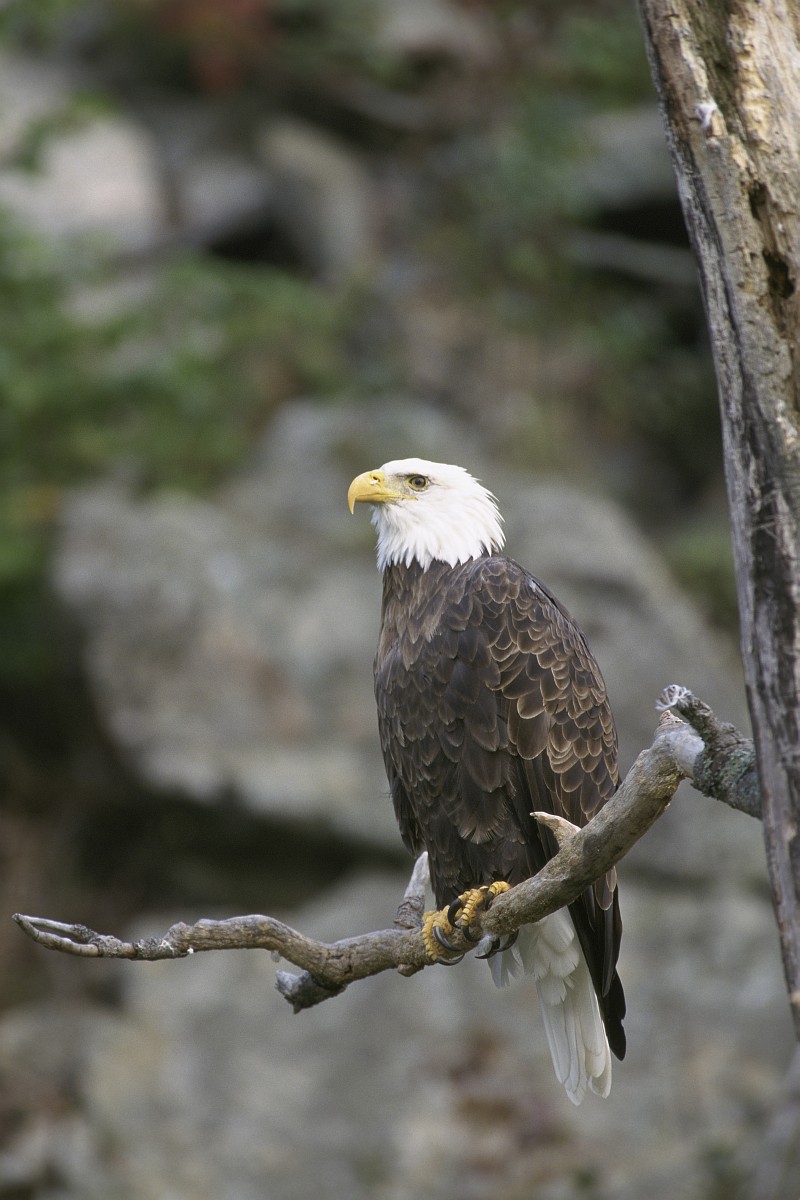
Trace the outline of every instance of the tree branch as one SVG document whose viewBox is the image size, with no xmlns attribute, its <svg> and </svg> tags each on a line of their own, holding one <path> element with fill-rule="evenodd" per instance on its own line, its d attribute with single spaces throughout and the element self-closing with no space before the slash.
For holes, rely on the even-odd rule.
<svg viewBox="0 0 800 1200">
<path fill-rule="evenodd" d="M 336 995 L 352 982 L 393 968 L 406 976 L 430 965 L 421 933 L 427 872 L 427 855 L 420 856 L 396 915 L 393 927 L 330 943 L 317 942 L 271 916 L 253 915 L 175 924 L 161 936 L 132 941 L 97 933 L 84 926 L 17 914 L 14 918 L 25 933 L 43 947 L 81 957 L 112 958 L 146 961 L 181 958 L 203 951 L 231 949 L 263 949 L 301 968 L 302 974 L 278 971 L 275 985 L 297 1012 Z M 708 757 L 722 761 L 726 752 L 716 744 L 725 736 L 737 763 L 747 741 L 731 727 L 717 722 L 711 710 L 685 689 L 674 685 L 663 693 L 659 705 L 663 712 L 651 747 L 640 754 L 614 797 L 581 829 L 559 829 L 559 851 L 537 875 L 502 894 L 479 917 L 482 933 L 493 936 L 508 934 L 573 902 L 594 881 L 616 865 L 664 811 L 682 779 L 699 773 L 704 779 Z M 451 939 L 459 951 L 469 952 L 476 945 L 457 930 Z M 719 780 L 727 777 L 724 770 L 717 773 L 716 797 L 741 808 L 724 794 Z M 737 769 L 727 773 L 736 784 L 742 773 Z M 674 716 L 670 709 L 675 707 L 687 720 Z"/>
<path fill-rule="evenodd" d="M 754 743 L 730 723 L 719 721 L 709 706 L 680 685 L 670 685 L 662 694 L 657 705 L 660 711 L 671 709 L 679 713 L 696 731 L 697 737 L 683 736 L 676 737 L 673 749 L 676 761 L 697 790 L 753 817 L 761 818 L 761 797 Z"/>
</svg>

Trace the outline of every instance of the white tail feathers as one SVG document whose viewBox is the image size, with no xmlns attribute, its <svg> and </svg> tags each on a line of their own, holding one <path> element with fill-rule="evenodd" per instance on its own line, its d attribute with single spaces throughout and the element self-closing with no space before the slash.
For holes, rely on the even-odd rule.
<svg viewBox="0 0 800 1200">
<path fill-rule="evenodd" d="M 495 984 L 502 987 L 521 970 L 535 979 L 555 1073 L 573 1104 L 579 1104 L 588 1090 L 604 1097 L 609 1094 L 611 1083 L 611 1055 L 590 973 L 569 912 L 563 909 L 533 924 L 522 927 L 514 947 L 488 959 Z"/>
</svg>

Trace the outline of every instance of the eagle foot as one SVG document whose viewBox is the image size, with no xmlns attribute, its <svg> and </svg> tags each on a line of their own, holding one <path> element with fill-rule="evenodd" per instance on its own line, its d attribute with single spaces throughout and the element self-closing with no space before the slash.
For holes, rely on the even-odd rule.
<svg viewBox="0 0 800 1200">
<path fill-rule="evenodd" d="M 423 939 L 426 951 L 431 961 L 445 965 L 455 965 L 463 959 L 464 953 L 454 946 L 449 939 L 449 935 L 455 932 L 455 927 L 449 919 L 446 910 L 433 910 L 425 913 L 422 926 Z"/>
<path fill-rule="evenodd" d="M 510 889 L 510 885 L 506 881 L 498 880 L 491 884 L 468 890 L 455 899 L 446 912 L 448 920 L 454 927 L 460 928 L 469 940 L 479 941 L 479 937 L 471 937 L 471 928 L 480 909 L 487 911 L 496 896 Z"/>
</svg>

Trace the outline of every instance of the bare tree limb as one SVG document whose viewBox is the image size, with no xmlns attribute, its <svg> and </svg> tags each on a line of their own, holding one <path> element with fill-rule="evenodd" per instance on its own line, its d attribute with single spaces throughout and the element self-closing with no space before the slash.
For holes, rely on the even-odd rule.
<svg viewBox="0 0 800 1200">
<path fill-rule="evenodd" d="M 697 790 L 753 817 L 761 818 L 761 798 L 754 743 L 730 723 L 719 721 L 709 706 L 680 685 L 670 685 L 662 694 L 657 705 L 660 711 L 671 709 L 679 713 L 696 731 L 697 737 L 676 737 L 673 750 L 678 764 Z"/>
<path fill-rule="evenodd" d="M 85 926 L 18 914 L 14 918 L 26 934 L 43 947 L 81 957 L 112 958 L 147 961 L 181 958 L 203 951 L 229 949 L 263 949 L 301 968 L 301 974 L 278 971 L 275 985 L 297 1012 L 329 998 L 355 981 L 393 968 L 406 976 L 430 965 L 421 934 L 427 871 L 427 855 L 420 856 L 391 928 L 368 933 L 329 944 L 313 940 L 273 917 L 257 915 L 175 924 L 162 935 L 132 942 L 94 932 Z M 483 934 L 505 935 L 574 901 L 596 879 L 615 866 L 664 811 L 682 779 L 691 775 L 706 753 L 703 737 L 712 739 L 716 729 L 731 730 L 717 722 L 710 710 L 683 688 L 673 687 L 663 694 L 660 707 L 684 709 L 703 730 L 701 738 L 689 723 L 664 710 L 652 746 L 640 754 L 616 794 L 584 828 L 560 829 L 558 854 L 534 877 L 500 895 L 480 917 Z M 457 930 L 451 939 L 459 950 L 467 951 L 475 946 Z"/>
<path fill-rule="evenodd" d="M 396 928 L 414 930 L 421 929 L 424 916 L 426 892 L 429 875 L 428 856 L 426 850 L 418 858 L 396 914 L 394 924 Z M 295 1012 L 314 1005 L 342 990 L 319 982 L 310 971 L 305 970 L 299 975 L 286 971 L 277 971 L 276 976 L 276 988 L 292 1006 Z M 424 964 L 410 962 L 397 965 L 398 973 L 408 977 L 418 972 Z"/>
</svg>

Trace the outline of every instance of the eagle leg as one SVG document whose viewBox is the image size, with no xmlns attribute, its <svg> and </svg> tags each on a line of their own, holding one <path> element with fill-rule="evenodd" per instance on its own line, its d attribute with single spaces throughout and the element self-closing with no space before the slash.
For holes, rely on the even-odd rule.
<svg viewBox="0 0 800 1200">
<path fill-rule="evenodd" d="M 425 949 L 431 961 L 447 965 L 454 965 L 463 959 L 464 953 L 457 950 L 450 941 L 448 935 L 456 931 L 453 923 L 449 920 L 447 910 L 435 910 L 424 913 L 422 930 Z"/>
</svg>

